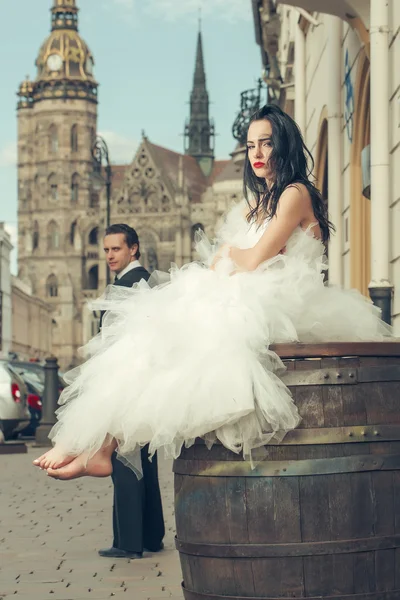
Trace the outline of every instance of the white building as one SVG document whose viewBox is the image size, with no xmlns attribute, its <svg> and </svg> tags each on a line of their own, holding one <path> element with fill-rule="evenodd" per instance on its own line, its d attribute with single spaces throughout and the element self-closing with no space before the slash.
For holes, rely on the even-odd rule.
<svg viewBox="0 0 400 600">
<path fill-rule="evenodd" d="M 15 353 L 21 360 L 43 359 L 50 355 L 52 350 L 52 306 L 32 294 L 32 290 L 29 284 L 12 275 L 10 267 L 10 257 L 13 247 L 9 233 L 5 229 L 4 223 L 0 222 L 0 358 L 8 358 L 10 353 Z"/>
<path fill-rule="evenodd" d="M 254 17 L 257 41 L 261 46 L 266 80 L 281 107 L 294 116 L 315 159 L 315 172 L 320 189 L 328 202 L 330 215 L 338 231 L 329 244 L 329 282 L 356 288 L 366 295 L 370 295 L 394 325 L 396 335 L 400 334 L 400 15 L 400 2 L 396 0 L 295 0 L 284 3 L 271 0 L 253 0 Z"/>
<path fill-rule="evenodd" d="M 13 248 L 10 236 L 6 230 L 4 223 L 0 222 L 0 357 L 7 357 L 11 349 L 12 335 L 12 311 L 11 288 L 10 255 Z"/>
</svg>

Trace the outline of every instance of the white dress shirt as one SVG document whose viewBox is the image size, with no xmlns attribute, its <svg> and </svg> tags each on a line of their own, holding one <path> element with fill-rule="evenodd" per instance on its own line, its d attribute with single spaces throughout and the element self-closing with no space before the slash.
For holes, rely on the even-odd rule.
<svg viewBox="0 0 400 600">
<path fill-rule="evenodd" d="M 135 260 L 131 262 L 130 262 L 123 270 L 116 275 L 116 278 L 119 279 L 122 277 L 131 270 L 136 268 L 142 266 L 139 260 Z"/>
</svg>

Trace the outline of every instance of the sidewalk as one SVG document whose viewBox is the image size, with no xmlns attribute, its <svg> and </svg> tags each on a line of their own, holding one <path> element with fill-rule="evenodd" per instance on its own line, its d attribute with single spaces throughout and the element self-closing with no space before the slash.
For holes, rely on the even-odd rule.
<svg viewBox="0 0 400 600">
<path fill-rule="evenodd" d="M 142 560 L 108 559 L 98 557 L 97 550 L 111 545 L 112 538 L 111 525 L 112 487 L 110 478 L 105 479 L 83 478 L 69 482 L 51 480 L 45 473 L 32 466 L 32 461 L 38 454 L 38 450 L 29 447 L 27 455 L 0 455 L 0 600 L 14 598 L 18 600 L 71 600 L 121 598 L 132 600 L 182 599 L 179 558 L 174 545 L 173 487 L 172 463 L 159 457 L 159 468 L 166 527 L 165 550 L 155 554 L 145 554 Z"/>
</svg>

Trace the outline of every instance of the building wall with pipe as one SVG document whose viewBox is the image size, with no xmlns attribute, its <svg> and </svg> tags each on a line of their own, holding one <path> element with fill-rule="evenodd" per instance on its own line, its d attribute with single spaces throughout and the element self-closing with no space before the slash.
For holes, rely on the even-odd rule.
<svg viewBox="0 0 400 600">
<path fill-rule="evenodd" d="M 321 0 L 319 13 L 308 10 L 313 4 L 312 0 L 298 0 L 295 6 L 273 2 L 280 17 L 279 45 L 277 55 L 281 78 L 280 105 L 291 114 L 294 99 L 294 116 L 314 157 L 316 182 L 328 201 L 330 216 L 337 230 L 328 247 L 330 283 L 358 289 L 367 296 L 375 289 L 392 288 L 392 321 L 396 334 L 400 334 L 400 35 L 400 3 L 395 0 L 371 0 L 361 16 L 350 18 L 341 13 L 342 0 L 335 3 Z M 388 133 L 388 141 L 385 146 L 384 135 L 379 135 L 379 129 Z M 259 9 L 262 18 L 264 5 L 269 0 L 260 1 Z M 374 106 L 371 120 L 371 102 Z M 388 25 L 385 34 L 385 17 Z"/>
</svg>

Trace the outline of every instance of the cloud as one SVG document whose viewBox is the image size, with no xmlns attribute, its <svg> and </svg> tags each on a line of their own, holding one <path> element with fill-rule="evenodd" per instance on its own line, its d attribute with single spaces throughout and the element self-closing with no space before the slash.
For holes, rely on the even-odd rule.
<svg viewBox="0 0 400 600">
<path fill-rule="evenodd" d="M 169 21 L 174 21 L 187 18 L 198 18 L 200 8 L 202 16 L 230 22 L 247 21 L 251 19 L 251 6 L 249 0 L 148 0 L 146 12 L 147 12 Z"/>
<path fill-rule="evenodd" d="M 145 12 L 154 18 L 166 21 L 189 20 L 193 21 L 199 17 L 199 8 L 203 17 L 226 21 L 227 22 L 237 22 L 250 21 L 252 14 L 250 0 L 148 0 L 140 2 L 136 0 L 108 0 L 104 7 L 108 10 L 119 11 L 121 16 L 131 21 L 135 18 L 136 24 L 139 20 L 139 10 Z"/>
<path fill-rule="evenodd" d="M 17 162 L 17 142 L 10 142 L 3 147 L 0 151 L 0 167 L 4 167 L 15 166 Z"/>
<path fill-rule="evenodd" d="M 122 163 L 130 163 L 133 159 L 138 143 L 135 139 L 124 136 L 112 131 L 103 131 L 98 134 L 104 138 L 108 146 L 110 161 L 117 164 Z"/>
<path fill-rule="evenodd" d="M 110 0 L 105 0 L 103 3 L 103 9 L 109 12 L 111 11 L 119 17 L 127 21 L 132 24 L 133 23 L 137 24 L 138 18 L 138 11 L 137 4 L 136 0 Z"/>
</svg>

